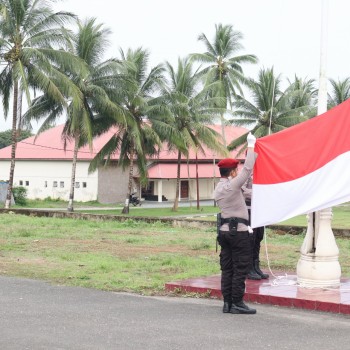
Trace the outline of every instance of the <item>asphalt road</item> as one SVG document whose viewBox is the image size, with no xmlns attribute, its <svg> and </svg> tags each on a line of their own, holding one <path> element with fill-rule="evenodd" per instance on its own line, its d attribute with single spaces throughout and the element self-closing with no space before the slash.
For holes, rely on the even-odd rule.
<svg viewBox="0 0 350 350">
<path fill-rule="evenodd" d="M 41 281 L 0 277 L 0 350 L 83 349 L 107 349 L 136 350 L 215 349 L 265 349 L 298 349 L 302 350 L 323 349 L 349 349 L 350 331 L 350 317 L 346 316 L 261 305 L 255 305 L 258 311 L 257 315 L 239 315 L 223 314 L 221 310 L 222 302 L 218 300 L 168 297 L 148 297 L 131 294 L 98 291 L 98 290 L 51 285 Z"/>
</svg>

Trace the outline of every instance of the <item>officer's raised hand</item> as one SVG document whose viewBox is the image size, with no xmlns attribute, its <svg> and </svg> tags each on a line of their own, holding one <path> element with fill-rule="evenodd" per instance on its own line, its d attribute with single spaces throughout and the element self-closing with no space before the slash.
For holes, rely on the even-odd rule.
<svg viewBox="0 0 350 350">
<path fill-rule="evenodd" d="M 250 131 L 247 137 L 247 144 L 248 148 L 254 148 L 256 140 L 256 138 Z"/>
</svg>

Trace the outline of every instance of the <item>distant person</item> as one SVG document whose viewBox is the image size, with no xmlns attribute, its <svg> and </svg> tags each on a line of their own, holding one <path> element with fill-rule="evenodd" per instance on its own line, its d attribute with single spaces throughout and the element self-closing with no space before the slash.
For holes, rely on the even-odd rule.
<svg viewBox="0 0 350 350">
<path fill-rule="evenodd" d="M 264 236 L 264 227 L 258 227 L 253 229 L 253 234 L 251 239 L 252 259 L 251 259 L 249 272 L 247 276 L 248 279 L 255 280 L 268 279 L 269 275 L 261 271 L 260 266 L 260 258 L 259 260 L 261 242 Z M 248 179 L 243 187 L 242 186 L 243 194 L 248 209 L 249 217 L 249 225 L 251 221 L 251 207 L 252 185 L 252 174 Z"/>
<path fill-rule="evenodd" d="M 218 205 L 221 212 L 218 216 L 218 241 L 221 247 L 220 258 L 220 265 L 222 273 L 221 278 L 221 290 L 224 301 L 223 312 L 235 314 L 255 314 L 256 310 L 247 306 L 243 301 L 245 290 L 245 280 L 250 268 L 251 254 L 250 234 L 248 230 L 249 220 L 248 210 L 243 196 L 242 187 L 250 176 L 254 165 L 256 156 L 254 152 L 255 136 L 249 133 L 247 138 L 248 146 L 247 156 L 243 167 L 239 174 L 237 167 L 239 162 L 235 159 L 228 158 L 221 160 L 218 164 L 221 177 L 214 191 L 214 198 Z"/>
</svg>

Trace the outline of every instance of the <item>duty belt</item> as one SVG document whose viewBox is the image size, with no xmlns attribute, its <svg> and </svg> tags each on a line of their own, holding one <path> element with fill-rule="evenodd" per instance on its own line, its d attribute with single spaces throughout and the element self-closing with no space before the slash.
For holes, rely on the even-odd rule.
<svg viewBox="0 0 350 350">
<path fill-rule="evenodd" d="M 246 219 L 234 217 L 230 217 L 232 218 L 221 218 L 221 225 L 226 224 L 224 223 L 229 223 L 233 221 L 237 221 L 235 222 L 240 223 L 247 225 L 249 225 L 249 221 Z"/>
<path fill-rule="evenodd" d="M 217 216 L 217 235 L 216 246 L 216 250 L 217 252 L 218 238 L 220 235 L 220 229 L 222 225 L 227 223 L 229 225 L 230 233 L 233 235 L 235 235 L 237 231 L 237 226 L 239 222 L 248 226 L 249 222 L 248 220 L 241 218 L 232 217 L 228 218 L 221 218 L 221 213 L 218 213 Z"/>
</svg>

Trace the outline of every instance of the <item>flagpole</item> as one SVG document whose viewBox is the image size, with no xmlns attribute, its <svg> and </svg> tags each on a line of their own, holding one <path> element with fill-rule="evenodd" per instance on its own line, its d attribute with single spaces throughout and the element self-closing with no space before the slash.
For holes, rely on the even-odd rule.
<svg viewBox="0 0 350 350">
<path fill-rule="evenodd" d="M 300 250 L 301 255 L 297 267 L 297 276 L 298 284 L 303 287 L 317 287 L 322 288 L 331 287 L 331 288 L 340 286 L 341 268 L 338 260 L 339 252 L 331 226 L 332 216 L 332 208 L 328 208 L 314 213 L 307 214 L 308 225 L 305 238 Z M 329 0 L 322 0 L 321 44 L 320 47 L 320 69 L 318 99 L 318 115 L 327 112 L 327 81 L 326 72 L 327 50 L 328 20 L 328 14 Z"/>
<path fill-rule="evenodd" d="M 275 89 L 275 77 L 273 80 L 273 81 L 272 100 L 271 98 L 270 114 L 269 128 L 269 132 L 268 134 L 270 135 L 272 131 L 271 129 L 272 123 L 273 106 L 274 101 Z"/>
</svg>

